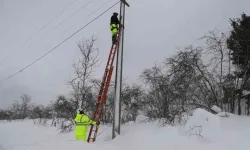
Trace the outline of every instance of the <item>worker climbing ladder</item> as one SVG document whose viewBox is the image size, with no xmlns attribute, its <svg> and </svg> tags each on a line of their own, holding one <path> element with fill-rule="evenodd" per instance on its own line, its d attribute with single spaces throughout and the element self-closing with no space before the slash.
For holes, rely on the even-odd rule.
<svg viewBox="0 0 250 150">
<path fill-rule="evenodd" d="M 119 43 L 120 39 L 120 33 L 122 26 L 123 25 L 119 26 L 119 30 L 116 43 L 113 43 L 111 48 L 110 51 L 107 63 L 102 81 L 99 92 L 98 97 L 96 103 L 96 109 L 94 113 L 93 120 L 98 121 L 100 121 L 102 118 L 102 114 L 105 102 L 106 102 L 107 95 L 111 79 L 114 66 L 113 67 L 114 60 Z M 95 126 L 95 130 L 93 125 L 91 125 L 88 137 L 87 142 L 94 142 L 96 139 L 97 134 L 99 126 L 100 125 Z"/>
</svg>

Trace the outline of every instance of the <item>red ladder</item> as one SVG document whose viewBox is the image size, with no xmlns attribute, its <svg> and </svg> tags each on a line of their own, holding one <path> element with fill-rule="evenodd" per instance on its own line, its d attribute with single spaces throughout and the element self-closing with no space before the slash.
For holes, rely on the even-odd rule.
<svg viewBox="0 0 250 150">
<path fill-rule="evenodd" d="M 117 49 L 118 44 L 119 46 L 120 35 L 121 27 L 123 26 L 120 26 L 120 30 L 118 33 L 118 35 L 117 42 L 112 44 L 112 46 L 110 50 L 110 52 L 107 63 L 106 67 L 102 81 L 99 92 L 97 101 L 96 102 L 96 109 L 94 113 L 93 119 L 91 120 L 100 121 L 102 117 L 102 113 L 104 106 L 104 105 L 106 101 L 108 91 L 111 79 L 114 66 L 113 65 L 114 60 Z M 91 125 L 88 137 L 87 142 L 90 142 L 91 139 L 93 143 L 96 139 L 97 134 L 99 126 L 97 124 L 95 130 L 93 130 L 94 126 L 92 125 Z M 93 137 L 91 136 L 94 131 L 94 135 Z M 100 104 L 102 105 L 99 105 Z"/>
</svg>

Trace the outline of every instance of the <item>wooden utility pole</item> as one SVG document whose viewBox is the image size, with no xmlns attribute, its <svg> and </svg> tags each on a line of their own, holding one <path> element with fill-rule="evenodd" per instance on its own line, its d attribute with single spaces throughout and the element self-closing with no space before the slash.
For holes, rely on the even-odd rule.
<svg viewBox="0 0 250 150">
<path fill-rule="evenodd" d="M 116 69 L 115 86 L 115 92 L 114 109 L 114 113 L 113 126 L 112 139 L 113 139 L 118 135 L 120 134 L 120 127 L 121 109 L 121 102 L 120 97 L 121 99 L 122 80 L 122 74 L 123 58 L 123 54 L 124 36 L 124 27 L 122 27 L 120 31 L 120 41 L 118 46 L 117 57 Z M 129 5 L 125 0 L 121 0 L 120 7 L 120 22 L 123 26 L 124 25 L 125 19 L 125 5 L 129 7 Z"/>
</svg>

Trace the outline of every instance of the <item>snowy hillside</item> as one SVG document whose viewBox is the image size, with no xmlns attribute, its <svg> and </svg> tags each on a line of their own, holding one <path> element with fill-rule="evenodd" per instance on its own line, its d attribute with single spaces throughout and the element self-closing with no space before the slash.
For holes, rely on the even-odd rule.
<svg viewBox="0 0 250 150">
<path fill-rule="evenodd" d="M 89 144 L 80 141 L 78 142 L 74 140 L 74 133 L 60 133 L 56 128 L 45 126 L 34 125 L 32 120 L 27 120 L 22 122 L 0 123 L 0 150 L 58 150 L 56 149 L 65 150 L 73 149 L 106 150 L 249 150 L 250 146 L 250 117 L 239 116 L 228 114 L 226 118 L 224 113 L 219 113 L 217 116 L 209 113 L 201 109 L 197 109 L 187 121 L 187 122 L 184 126 L 172 127 L 161 127 L 155 123 L 145 123 L 131 122 L 123 126 L 122 127 L 122 135 L 111 141 L 111 126 L 101 126 L 97 142 Z"/>
</svg>

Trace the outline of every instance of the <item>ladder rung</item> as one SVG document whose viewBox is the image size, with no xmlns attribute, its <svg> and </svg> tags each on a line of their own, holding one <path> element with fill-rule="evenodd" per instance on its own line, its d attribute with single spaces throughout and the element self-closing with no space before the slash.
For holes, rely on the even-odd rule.
<svg viewBox="0 0 250 150">
<path fill-rule="evenodd" d="M 108 86 L 110 82 L 110 80 L 112 73 L 111 71 L 113 71 L 113 64 L 116 52 L 116 48 L 118 47 L 120 37 L 120 33 L 118 33 L 118 38 L 117 42 L 112 44 L 112 46 L 110 50 L 109 57 L 105 70 L 101 84 L 101 86 L 98 92 L 102 94 L 98 94 L 98 100 L 96 102 L 96 108 L 94 116 L 94 120 L 100 120 L 102 116 L 102 110 L 103 110 L 105 106 L 103 105 L 105 102 L 107 100 L 103 98 L 106 98 L 109 86 L 108 88 Z M 93 125 L 91 128 L 91 133 L 90 131 L 88 139 L 90 143 L 95 141 L 97 136 L 98 128 L 93 128 Z M 101 105 L 98 104 L 102 103 L 101 104 Z M 95 133 L 92 133 L 93 132 Z"/>
<path fill-rule="evenodd" d="M 102 96 L 102 94 L 101 94 L 97 96 Z M 100 91 L 103 92 L 105 90 Z"/>
<path fill-rule="evenodd" d="M 106 85 L 106 81 L 105 83 L 102 85 Z M 101 90 L 101 91 L 105 88 L 103 88 L 99 90 Z"/>
</svg>

